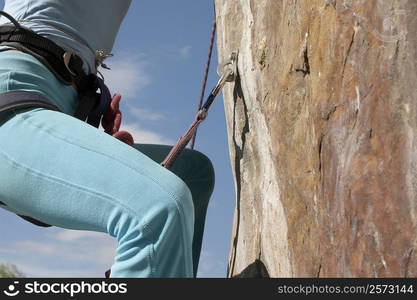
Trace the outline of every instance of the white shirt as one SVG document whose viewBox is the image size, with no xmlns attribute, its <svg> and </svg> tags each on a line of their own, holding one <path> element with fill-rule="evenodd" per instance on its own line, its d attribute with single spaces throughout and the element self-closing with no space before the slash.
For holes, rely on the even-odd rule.
<svg viewBox="0 0 417 300">
<path fill-rule="evenodd" d="M 130 5 L 131 0 L 5 0 L 5 5 L 4 10 L 15 18 L 24 26 L 30 28 L 39 34 L 52 40 L 66 50 L 71 51 L 83 58 L 85 71 L 89 73 L 96 73 L 96 61 L 101 58 L 96 53 L 101 50 L 105 55 L 111 52 L 117 33 Z M 3 17 L 0 20 L 0 24 L 9 22 L 7 18 Z"/>
</svg>

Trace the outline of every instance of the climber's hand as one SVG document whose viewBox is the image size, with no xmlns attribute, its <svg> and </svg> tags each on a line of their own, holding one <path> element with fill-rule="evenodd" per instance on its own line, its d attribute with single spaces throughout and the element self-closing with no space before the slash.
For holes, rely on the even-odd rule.
<svg viewBox="0 0 417 300">
<path fill-rule="evenodd" d="M 122 118 L 121 112 L 119 108 L 119 104 L 121 99 L 121 95 L 119 94 L 115 94 L 111 100 L 109 104 L 109 106 L 106 112 L 103 116 L 101 123 L 106 133 L 112 135 L 117 132 L 120 128 L 121 122 L 121 116 Z"/>
<path fill-rule="evenodd" d="M 105 131 L 107 133 L 127 144 L 133 146 L 134 142 L 132 135 L 126 131 L 119 131 L 121 124 L 122 118 L 122 114 L 119 108 L 119 104 L 121 100 L 121 95 L 116 93 L 111 100 L 108 108 L 102 119 L 101 124 Z"/>
</svg>

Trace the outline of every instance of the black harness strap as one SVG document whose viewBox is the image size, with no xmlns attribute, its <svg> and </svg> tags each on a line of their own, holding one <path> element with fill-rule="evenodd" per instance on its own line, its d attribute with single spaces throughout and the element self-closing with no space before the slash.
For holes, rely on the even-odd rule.
<svg viewBox="0 0 417 300">
<path fill-rule="evenodd" d="M 41 107 L 46 108 L 52 110 L 61 111 L 58 107 L 50 103 L 51 102 L 40 95 L 31 92 L 19 91 L 11 91 L 6 93 L 0 94 L 0 112 L 2 112 L 11 109 L 31 107 Z"/>
<path fill-rule="evenodd" d="M 0 10 L 0 14 L 8 18 L 12 24 L 5 24 L 0 26 L 0 45 L 10 47 L 29 54 L 35 57 L 40 61 L 62 82 L 67 85 L 75 85 L 79 94 L 79 104 L 75 113 L 74 117 L 87 122 L 92 126 L 99 127 L 99 122 L 97 122 L 97 115 L 101 116 L 105 111 L 110 101 L 110 97 L 100 97 L 101 95 L 96 93 L 99 88 L 103 94 L 104 84 L 100 84 L 100 79 L 94 74 L 86 74 L 83 69 L 83 62 L 81 58 L 75 54 L 62 48 L 54 42 L 21 25 L 11 16 L 7 13 Z M 89 115 L 93 112 L 94 116 L 87 120 Z"/>
<path fill-rule="evenodd" d="M 67 84 L 75 83 L 81 92 L 87 87 L 83 85 L 85 74 L 82 68 L 83 63 L 81 58 L 72 53 L 66 63 L 64 59 L 64 56 L 67 52 L 51 40 L 41 36 L 32 30 L 21 25 L 16 19 L 6 12 L 0 10 L 0 14 L 9 19 L 12 24 L 4 24 L 0 26 L 0 43 L 6 46 L 10 46 L 19 50 L 30 53 L 36 57 L 48 67 L 59 79 Z"/>
<path fill-rule="evenodd" d="M 34 56 L 47 66 L 50 71 L 54 73 L 61 81 L 68 85 L 73 83 L 78 87 L 80 91 L 84 90 L 88 87 L 83 83 L 86 75 L 82 68 L 83 63 L 80 57 L 72 53 L 67 67 L 63 59 L 63 58 L 66 51 L 52 41 L 37 34 L 31 30 L 22 26 L 17 28 L 13 25 L 2 25 L 0 28 L 0 42 L 2 46 L 9 46 L 21 51 L 30 54 Z M 70 73 L 70 69 L 75 75 L 75 76 Z"/>
</svg>

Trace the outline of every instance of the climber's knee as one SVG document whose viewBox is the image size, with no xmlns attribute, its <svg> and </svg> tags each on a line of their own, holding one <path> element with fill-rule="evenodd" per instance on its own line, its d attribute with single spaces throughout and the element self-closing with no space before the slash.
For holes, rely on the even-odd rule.
<svg viewBox="0 0 417 300">
<path fill-rule="evenodd" d="M 198 164 L 199 166 L 198 171 L 196 174 L 196 179 L 205 180 L 210 183 L 214 184 L 215 178 L 215 174 L 213 165 L 210 159 L 204 154 L 200 152 L 197 151 L 196 150 L 194 154 L 199 163 Z"/>
<path fill-rule="evenodd" d="M 184 183 L 174 191 L 171 192 L 172 197 L 167 197 L 160 205 L 160 209 L 155 213 L 158 214 L 149 219 L 146 228 L 149 234 L 149 240 L 153 241 L 153 261 L 155 277 L 191 277 L 193 273 L 193 268 L 192 247 L 194 232 L 194 207 L 191 194 L 187 187 Z"/>
<path fill-rule="evenodd" d="M 182 181 L 175 189 L 170 191 L 170 197 L 166 197 L 166 201 L 163 201 L 164 209 L 170 215 L 174 217 L 180 217 L 182 222 L 189 225 L 187 227 L 193 227 L 194 217 L 194 207 L 192 195 L 190 190 L 187 185 Z"/>
<path fill-rule="evenodd" d="M 134 226 L 141 224 L 145 224 L 154 220 L 165 222 L 168 217 L 177 214 L 181 215 L 185 223 L 190 224 L 194 220 L 187 220 L 191 217 L 194 217 L 192 213 L 194 209 L 191 192 L 186 184 L 178 177 L 167 170 L 157 170 L 147 176 L 140 174 L 137 176 L 125 176 L 123 186 L 118 190 L 113 190 L 113 194 L 118 195 L 113 202 L 113 207 L 110 211 L 108 229 L 114 229 L 117 231 L 109 230 L 110 233 L 116 236 L 119 236 L 118 228 Z"/>
<path fill-rule="evenodd" d="M 190 188 L 194 199 L 194 205 L 205 208 L 208 204 L 209 200 L 214 188 L 215 182 L 215 173 L 213 165 L 210 159 L 204 154 L 198 151 L 189 149 L 185 149 L 183 154 L 184 164 L 180 167 L 185 168 L 184 173 L 184 180 Z"/>
<path fill-rule="evenodd" d="M 196 150 L 186 149 L 185 148 L 183 156 L 184 155 L 183 159 L 187 162 L 188 170 L 188 174 L 187 179 L 194 181 L 206 181 L 209 185 L 214 185 L 215 177 L 215 173 L 213 165 L 210 159 L 204 154 Z"/>
<path fill-rule="evenodd" d="M 161 215 L 157 217 L 150 217 L 156 220 L 156 222 L 161 230 L 161 235 L 170 235 L 170 232 L 174 232 L 182 235 L 187 243 L 191 243 L 193 234 L 194 222 L 194 209 L 193 198 L 190 190 L 186 184 L 171 172 L 167 172 L 167 182 L 170 182 L 169 189 L 166 185 L 165 188 L 166 196 L 159 199 L 160 203 L 155 205 L 160 207 L 155 209 L 158 215 L 158 209 Z M 184 246 L 188 247 L 191 245 L 186 245 Z M 163 226 L 166 228 L 162 229 Z"/>
<path fill-rule="evenodd" d="M 136 268 L 141 268 L 152 274 L 145 275 L 160 277 L 187 277 L 192 275 L 192 245 L 194 230 L 194 207 L 190 190 L 181 180 L 172 173 L 166 172 L 164 177 L 160 175 L 159 182 L 150 179 L 145 186 L 133 188 L 133 197 L 126 202 L 115 205 L 113 210 L 110 214 L 110 219 L 108 223 L 108 231 L 111 235 L 116 237 L 119 243 L 117 261 L 132 261 L 132 267 L 126 272 L 130 272 Z M 113 267 L 120 272 L 120 263 Z M 142 194 L 138 193 L 141 188 Z"/>
</svg>

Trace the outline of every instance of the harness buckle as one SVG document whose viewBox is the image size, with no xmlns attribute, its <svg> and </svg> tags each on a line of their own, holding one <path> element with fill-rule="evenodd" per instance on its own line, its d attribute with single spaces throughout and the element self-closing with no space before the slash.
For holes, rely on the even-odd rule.
<svg viewBox="0 0 417 300">
<path fill-rule="evenodd" d="M 70 51 L 66 51 L 63 55 L 64 62 L 65 66 L 71 75 L 76 76 L 78 75 L 76 74 L 71 70 L 69 66 L 71 59 L 74 55 L 74 53 Z"/>
</svg>

